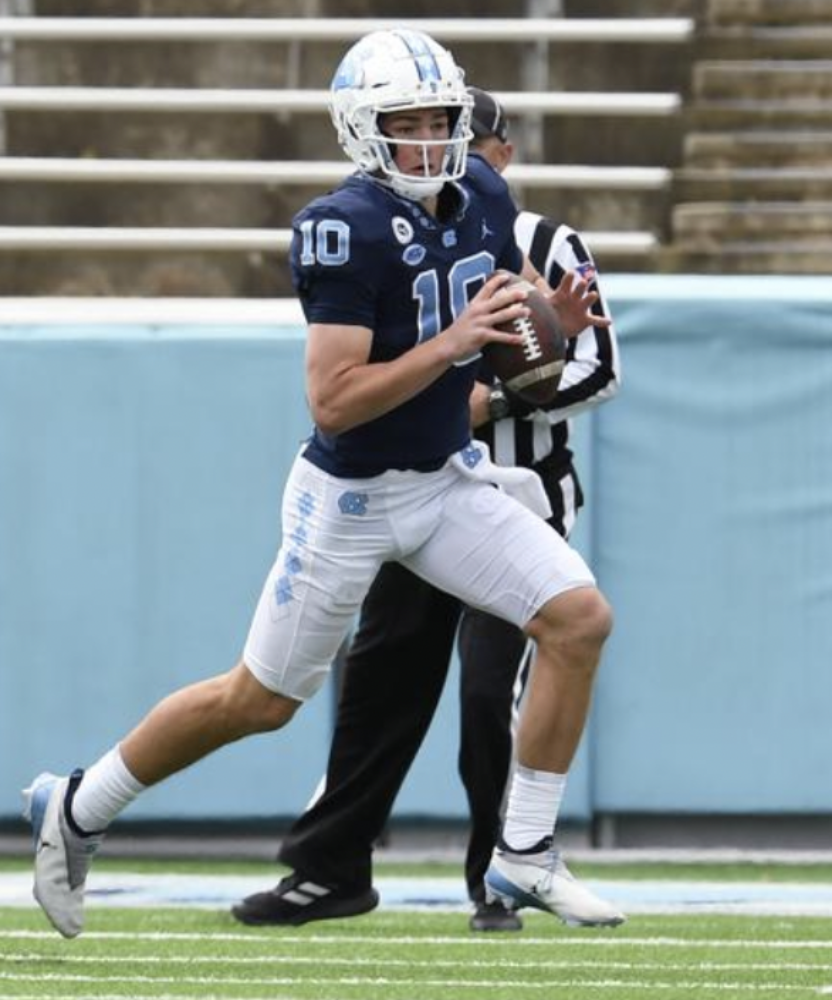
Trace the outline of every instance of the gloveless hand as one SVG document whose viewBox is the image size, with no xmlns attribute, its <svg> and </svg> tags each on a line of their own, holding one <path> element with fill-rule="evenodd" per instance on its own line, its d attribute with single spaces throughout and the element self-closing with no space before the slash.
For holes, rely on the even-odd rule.
<svg viewBox="0 0 832 1000">
<path fill-rule="evenodd" d="M 466 360 L 476 356 L 485 344 L 492 342 L 522 345 L 524 336 L 497 329 L 499 325 L 530 314 L 525 302 L 527 291 L 517 287 L 507 288 L 503 287 L 511 276 L 506 272 L 496 272 L 487 281 L 453 323 L 439 334 L 452 361 Z"/>
<path fill-rule="evenodd" d="M 609 327 L 612 321 L 607 317 L 596 315 L 591 308 L 599 298 L 598 292 L 590 290 L 588 282 L 573 271 L 566 271 L 558 286 L 550 295 L 550 301 L 556 310 L 565 336 L 570 337 L 576 336 L 589 326 Z"/>
</svg>

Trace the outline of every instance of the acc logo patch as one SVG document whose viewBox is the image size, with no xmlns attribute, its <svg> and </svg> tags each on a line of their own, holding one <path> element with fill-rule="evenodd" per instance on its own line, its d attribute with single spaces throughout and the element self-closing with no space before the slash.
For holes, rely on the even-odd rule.
<svg viewBox="0 0 832 1000">
<path fill-rule="evenodd" d="M 412 224 L 406 219 L 402 217 L 394 217 L 392 220 L 392 227 L 395 238 L 403 245 L 408 243 L 414 238 L 414 230 Z"/>
</svg>

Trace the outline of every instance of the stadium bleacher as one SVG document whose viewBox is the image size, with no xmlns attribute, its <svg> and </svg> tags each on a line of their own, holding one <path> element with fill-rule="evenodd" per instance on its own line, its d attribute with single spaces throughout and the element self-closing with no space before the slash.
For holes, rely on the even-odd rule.
<svg viewBox="0 0 832 1000">
<path fill-rule="evenodd" d="M 0 294 L 106 294 L 289 295 L 277 261 L 285 252 L 291 215 L 311 196 L 345 174 L 348 167 L 328 130 L 324 71 L 332 62 L 315 58 L 321 45 L 345 45 L 369 27 L 364 18 L 90 17 L 0 17 L 0 36 L 12 54 L 0 96 L 0 113 L 6 121 L 6 156 L 0 163 Z M 529 207 L 561 215 L 583 231 L 599 258 L 615 269 L 651 269 L 663 238 L 671 170 L 665 162 L 641 162 L 643 143 L 634 142 L 635 160 L 592 161 L 593 145 L 584 160 L 574 160 L 556 134 L 569 119 L 584 132 L 614 127 L 629 133 L 640 125 L 672 133 L 681 111 L 679 90 L 637 89 L 518 89 L 523 79 L 504 73 L 493 86 L 514 118 L 521 159 L 507 174 L 521 201 Z M 690 44 L 695 23 L 689 18 L 430 18 L 414 21 L 443 41 L 479 53 L 496 43 L 528 48 L 531 43 L 561 49 L 684 48 Z M 546 145 L 534 163 L 523 153 L 524 126 L 545 126 Z M 179 56 L 175 69 L 158 65 L 158 52 L 170 53 L 174 45 Z M 282 71 L 292 54 L 310 69 Z M 240 59 L 256 67 L 241 76 Z M 373 28 L 399 22 L 372 19 Z"/>
<path fill-rule="evenodd" d="M 33 4 L 15 4 L 18 16 L 1 16 L 0 120 L 6 141 L 0 166 L 0 294 L 175 294 L 264 296 L 291 294 L 281 262 L 293 211 L 348 170 L 325 118 L 327 75 L 333 55 L 368 28 L 403 22 L 384 17 L 208 16 L 198 10 L 185 16 L 19 16 Z M 462 53 L 475 78 L 489 65 L 489 83 L 513 115 L 520 158 L 507 175 L 524 206 L 566 219 L 584 232 L 606 270 L 830 273 L 832 262 L 832 64 L 826 57 L 832 37 L 832 9 L 819 0 L 712 0 L 665 7 L 666 16 L 645 16 L 651 6 L 634 2 L 610 5 L 612 17 L 557 4 L 568 16 L 410 18 Z M 520 59 L 488 59 L 496 44 Z"/>
</svg>

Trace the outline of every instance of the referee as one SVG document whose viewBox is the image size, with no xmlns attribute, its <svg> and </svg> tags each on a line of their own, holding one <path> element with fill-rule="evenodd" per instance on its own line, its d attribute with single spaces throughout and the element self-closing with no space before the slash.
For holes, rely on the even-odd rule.
<svg viewBox="0 0 832 1000">
<path fill-rule="evenodd" d="M 475 909 L 469 925 L 475 931 L 520 930 L 520 916 L 486 900 L 483 880 L 500 828 L 501 805 L 512 759 L 512 714 L 516 681 L 521 677 L 526 641 L 522 631 L 505 621 L 461 605 L 458 600 L 432 587 L 396 563 L 384 564 L 363 604 L 358 628 L 346 658 L 332 745 L 322 791 L 291 828 L 279 848 L 278 859 L 293 870 L 275 889 L 247 897 L 231 910 L 240 922 L 258 925 L 292 925 L 368 912 L 379 903 L 372 882 L 372 849 L 383 831 L 397 795 L 429 727 L 441 695 L 457 635 L 461 674 L 459 771 L 470 809 L 470 832 L 465 869 L 468 892 Z M 496 383 L 484 367 L 470 401 L 475 436 L 488 443 L 495 463 L 531 467 L 539 474 L 552 505 L 551 527 L 567 538 L 583 500 L 569 445 L 569 418 L 614 396 L 619 384 L 618 351 L 613 327 L 588 327 L 568 343 L 567 362 L 555 400 L 545 408 L 534 408 Z M 521 212 L 515 224 L 516 240 L 553 289 L 567 270 L 594 281 L 596 265 L 579 235 L 568 226 L 529 212 Z M 481 156 L 501 173 L 514 155 L 504 111 L 492 95 L 470 87 L 474 100 L 472 154 Z M 602 296 L 593 311 L 607 315 Z"/>
</svg>

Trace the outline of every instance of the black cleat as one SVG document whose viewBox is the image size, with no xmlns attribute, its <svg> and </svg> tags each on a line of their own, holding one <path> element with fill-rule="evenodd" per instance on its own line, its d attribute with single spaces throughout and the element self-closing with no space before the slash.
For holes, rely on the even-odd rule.
<svg viewBox="0 0 832 1000">
<path fill-rule="evenodd" d="M 247 925 L 264 926 L 299 926 L 312 921 L 350 917 L 370 912 L 379 905 L 379 893 L 372 887 L 354 892 L 316 882 L 296 872 L 286 876 L 273 890 L 250 895 L 232 907 L 231 913 L 239 921 Z"/>
<path fill-rule="evenodd" d="M 469 922 L 469 926 L 472 931 L 484 932 L 506 932 L 523 930 L 522 918 L 515 912 L 507 909 L 499 902 L 479 902 Z"/>
</svg>

